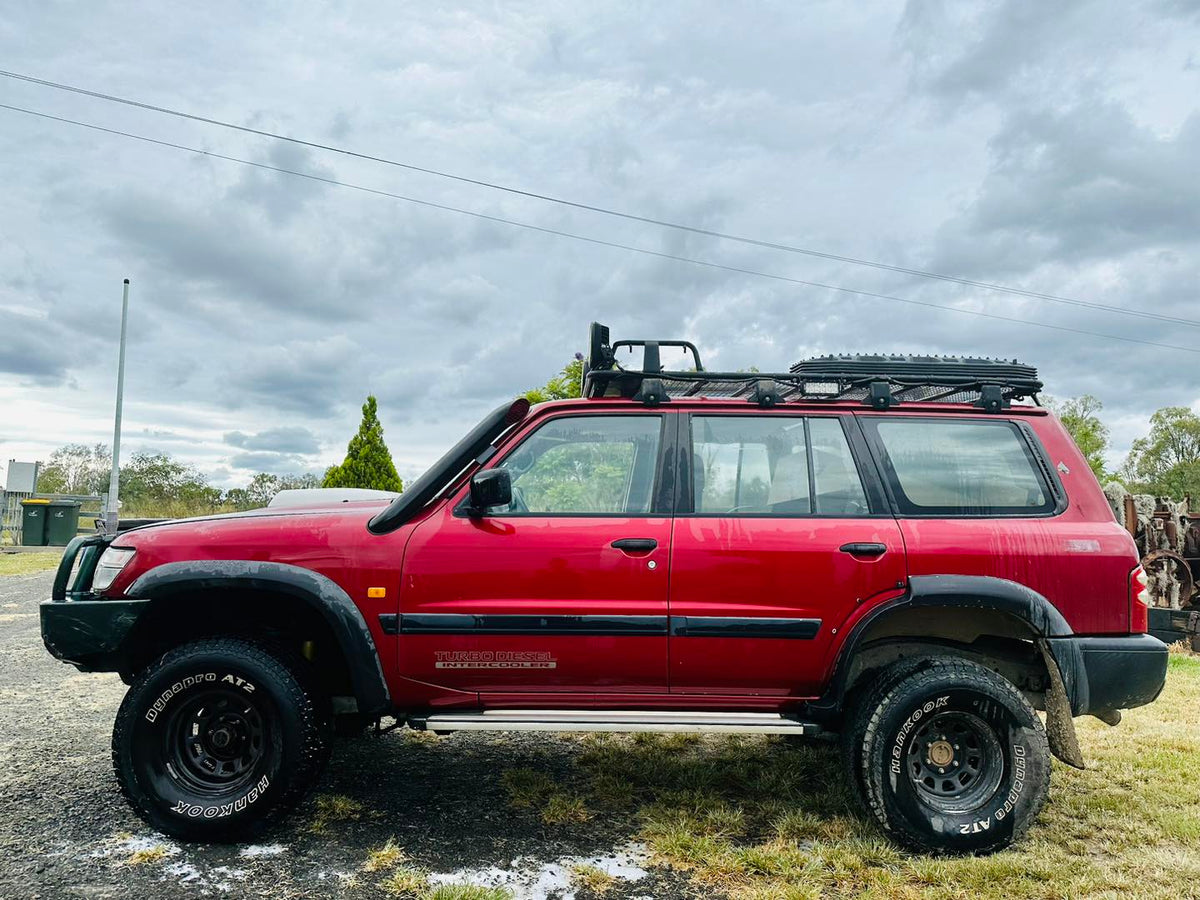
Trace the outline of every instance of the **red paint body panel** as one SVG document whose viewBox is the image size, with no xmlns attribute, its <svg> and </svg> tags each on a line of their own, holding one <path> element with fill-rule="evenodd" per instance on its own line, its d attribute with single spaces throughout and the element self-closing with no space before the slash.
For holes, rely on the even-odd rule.
<svg viewBox="0 0 1200 900">
<path fill-rule="evenodd" d="M 411 524 L 385 536 L 370 535 L 365 523 L 386 504 L 379 502 L 355 502 L 328 508 L 309 510 L 281 509 L 184 521 L 140 529 L 120 536 L 113 545 L 136 548 L 137 554 L 106 593 L 118 595 L 140 575 L 161 564 L 194 560 L 258 560 L 289 564 L 313 570 L 337 583 L 358 606 L 380 653 L 380 663 L 393 698 L 405 695 L 396 660 L 397 637 L 383 634 L 378 618 L 381 613 L 395 613 L 398 604 L 400 567 L 405 543 L 414 528 Z M 367 598 L 367 587 L 386 587 L 387 596 L 379 599 Z"/>
<path fill-rule="evenodd" d="M 896 592 L 905 577 L 904 548 L 896 521 L 890 518 L 790 518 L 682 517 L 676 519 L 672 554 L 671 615 L 800 618 L 821 619 L 821 627 L 814 639 L 671 637 L 671 691 L 682 693 L 744 693 L 783 696 L 818 695 L 831 647 L 836 643 L 838 629 L 857 606 L 884 591 Z M 876 542 L 886 544 L 887 552 L 875 559 L 859 559 L 837 549 L 846 542 Z"/>
<path fill-rule="evenodd" d="M 666 616 L 670 518 L 570 517 L 513 516 L 477 519 L 454 516 L 452 501 L 418 526 L 408 546 L 401 596 L 401 614 L 457 614 Z M 565 690 L 607 692 L 667 691 L 667 635 L 646 636 L 404 634 L 399 664 L 403 676 L 459 690 L 494 692 Z M 517 651 L 548 653 L 554 668 L 436 668 L 438 651 L 488 653 Z M 653 552 L 630 554 L 610 546 L 620 538 L 653 538 L 659 545 Z"/>
<path fill-rule="evenodd" d="M 1073 520 L 1066 514 L 1051 519 L 902 520 L 911 576 L 953 574 L 990 576 L 1018 582 L 1045 596 L 1059 609 L 1075 632 L 1082 634 L 1125 634 L 1129 627 L 1129 606 L 1125 596 L 1128 573 L 1136 563 L 1136 553 L 1130 553 L 1130 536 L 1114 521 L 1109 526 Z"/>
<path fill-rule="evenodd" d="M 1048 597 L 1078 634 L 1121 634 L 1130 630 L 1129 573 L 1138 562 L 1133 540 L 1116 522 L 1085 461 L 1058 422 L 1043 409 L 1014 407 L 1003 416 L 1029 423 L 1056 469 L 1070 502 L 1061 514 L 1042 518 L 844 518 L 506 516 L 472 519 L 452 515 L 470 472 L 414 521 L 387 535 L 370 534 L 365 524 L 383 505 L 369 501 L 313 510 L 281 509 L 155 526 L 122 535 L 115 543 L 138 551 L 107 593 L 119 596 L 139 575 L 161 564 L 193 560 L 266 560 L 310 568 L 338 584 L 357 604 L 375 642 L 394 705 L 409 709 L 475 705 L 746 709 L 782 709 L 823 692 L 848 632 L 869 611 L 904 592 L 895 586 L 911 575 L 988 575 L 1017 581 Z M 815 639 L 581 635 L 383 634 L 378 616 L 393 614 L 691 616 L 814 618 L 823 622 Z M 545 403 L 501 443 L 488 468 L 549 415 L 645 413 L 626 399 Z M 437 668 L 437 651 L 545 652 L 556 666 L 530 669 Z M 743 400 L 676 399 L 657 412 L 749 411 Z M 787 404 L 779 413 L 873 414 L 857 403 Z M 908 403 L 890 415 L 982 415 L 947 404 Z M 861 560 L 837 550 L 846 542 L 883 542 L 888 551 L 878 560 Z M 659 546 L 649 554 L 629 554 L 609 546 L 619 538 L 655 538 Z M 367 598 L 368 587 L 386 587 L 385 598 Z"/>
</svg>

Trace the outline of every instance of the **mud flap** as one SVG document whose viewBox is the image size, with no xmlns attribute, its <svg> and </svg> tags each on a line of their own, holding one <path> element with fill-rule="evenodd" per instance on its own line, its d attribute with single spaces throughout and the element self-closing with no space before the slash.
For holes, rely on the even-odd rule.
<svg viewBox="0 0 1200 900">
<path fill-rule="evenodd" d="M 1038 639 L 1038 645 L 1049 675 L 1049 685 L 1045 695 L 1046 728 L 1050 752 L 1057 758 L 1066 764 L 1081 770 L 1086 768 L 1078 742 L 1071 712 L 1071 708 L 1059 668 L 1045 639 Z"/>
</svg>

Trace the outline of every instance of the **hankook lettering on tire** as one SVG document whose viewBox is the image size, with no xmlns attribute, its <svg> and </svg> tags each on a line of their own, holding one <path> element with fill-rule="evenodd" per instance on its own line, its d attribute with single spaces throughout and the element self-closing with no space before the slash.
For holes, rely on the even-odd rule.
<svg viewBox="0 0 1200 900">
<path fill-rule="evenodd" d="M 177 814 L 191 818 L 223 818 L 243 810 L 258 799 L 266 791 L 270 783 L 268 777 L 264 775 L 259 781 L 245 796 L 226 804 L 203 806 L 179 801 L 170 811 Z"/>
</svg>

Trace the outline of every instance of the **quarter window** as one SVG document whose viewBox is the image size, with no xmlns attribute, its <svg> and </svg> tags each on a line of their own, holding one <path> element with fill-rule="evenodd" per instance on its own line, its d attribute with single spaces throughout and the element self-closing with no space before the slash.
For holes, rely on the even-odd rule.
<svg viewBox="0 0 1200 900">
<path fill-rule="evenodd" d="M 796 516 L 811 515 L 853 516 L 867 514 L 868 506 L 862 485 L 839 420 L 832 418 L 810 418 L 775 415 L 769 416 L 693 416 L 692 423 L 694 511 L 701 514 Z"/>
<path fill-rule="evenodd" d="M 1044 514 L 1052 511 L 1056 504 L 1027 442 L 1014 424 L 1006 421 L 987 422 L 963 419 L 896 418 L 864 420 L 877 436 L 885 457 L 885 468 L 900 511 L 905 514 L 948 515 Z"/>
<path fill-rule="evenodd" d="M 561 514 L 636 515 L 650 512 L 661 431 L 661 416 L 613 415 L 554 418 L 539 428 L 498 465 L 511 473 L 514 499 L 509 507 L 491 509 L 490 514 Z"/>
</svg>

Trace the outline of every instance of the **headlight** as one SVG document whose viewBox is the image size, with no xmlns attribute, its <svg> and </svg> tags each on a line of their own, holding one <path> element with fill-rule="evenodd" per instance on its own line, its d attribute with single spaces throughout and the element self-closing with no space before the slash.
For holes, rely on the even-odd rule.
<svg viewBox="0 0 1200 900">
<path fill-rule="evenodd" d="M 108 547 L 101 556 L 97 564 L 93 577 L 91 586 L 93 591 L 102 591 L 108 588 L 123 569 L 135 555 L 135 550 L 126 548 L 120 548 Z"/>
</svg>

